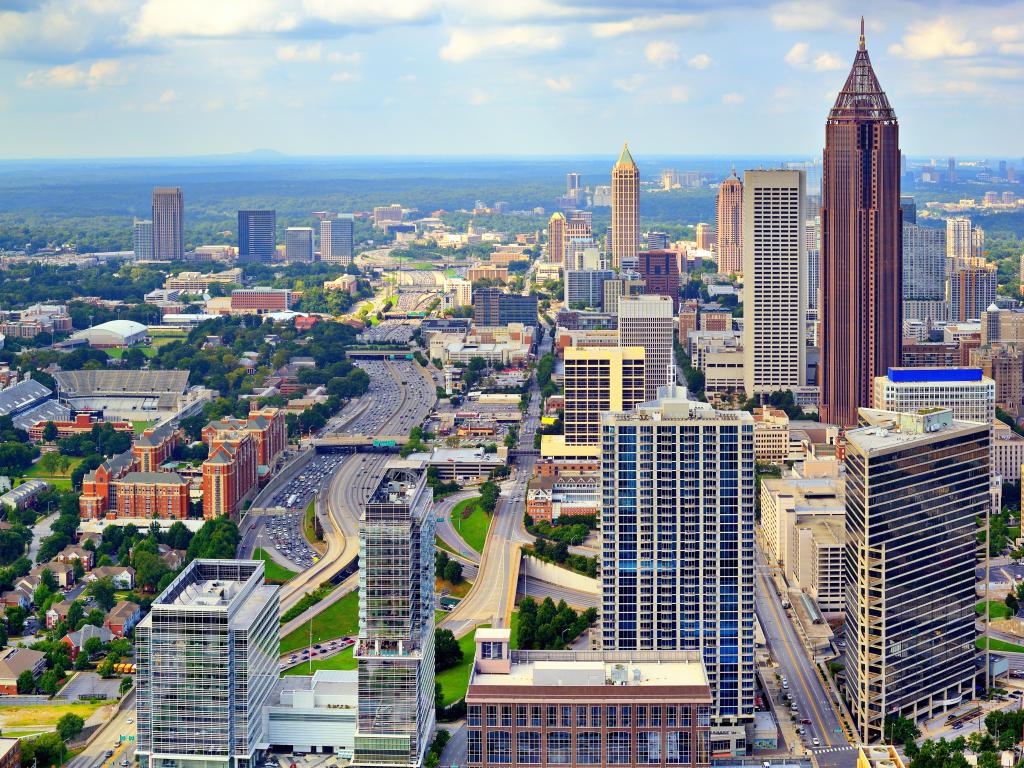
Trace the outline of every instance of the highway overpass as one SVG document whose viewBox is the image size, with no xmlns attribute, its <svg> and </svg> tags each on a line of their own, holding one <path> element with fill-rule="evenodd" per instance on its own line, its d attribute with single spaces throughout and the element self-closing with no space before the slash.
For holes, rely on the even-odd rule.
<svg viewBox="0 0 1024 768">
<path fill-rule="evenodd" d="M 408 436 L 396 435 L 381 435 L 373 436 L 332 433 L 313 439 L 312 444 L 318 453 L 398 453 L 402 447 L 408 442 Z"/>
</svg>

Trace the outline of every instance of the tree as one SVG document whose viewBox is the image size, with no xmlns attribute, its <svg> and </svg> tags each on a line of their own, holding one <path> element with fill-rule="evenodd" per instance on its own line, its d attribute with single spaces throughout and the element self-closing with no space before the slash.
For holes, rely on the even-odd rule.
<svg viewBox="0 0 1024 768">
<path fill-rule="evenodd" d="M 73 572 L 76 582 L 80 581 L 84 575 L 85 571 L 84 566 L 80 559 L 77 558 L 72 561 L 72 568 Z"/>
<path fill-rule="evenodd" d="M 44 441 L 48 442 L 52 442 L 57 439 L 58 431 L 56 426 L 53 421 L 48 421 L 44 427 L 42 435 Z"/>
<path fill-rule="evenodd" d="M 21 758 L 25 765 L 52 766 L 63 762 L 66 756 L 66 746 L 58 733 L 54 731 L 40 735 L 33 740 L 21 740 Z"/>
<path fill-rule="evenodd" d="M 31 670 L 24 670 L 18 677 L 16 683 L 17 692 L 20 694 L 30 694 L 36 689 L 36 681 Z"/>
<path fill-rule="evenodd" d="M 120 695 L 124 695 L 130 690 L 134 683 L 133 679 L 129 676 L 124 676 L 121 681 L 119 691 Z"/>
<path fill-rule="evenodd" d="M 463 578 L 463 569 L 461 563 L 455 560 L 450 559 L 444 569 L 444 579 L 454 585 L 462 584 Z"/>
<path fill-rule="evenodd" d="M 24 632 L 24 626 L 28 613 L 26 609 L 20 606 L 11 606 L 6 609 L 5 614 L 8 630 L 11 634 L 20 635 Z"/>
<path fill-rule="evenodd" d="M 66 623 L 71 630 L 75 630 L 79 628 L 84 619 L 84 611 L 83 604 L 76 599 L 69 607 L 66 618 Z"/>
<path fill-rule="evenodd" d="M 90 637 L 84 642 L 81 655 L 85 655 L 87 657 L 93 657 L 102 651 L 103 645 L 103 641 L 97 636 Z"/>
<path fill-rule="evenodd" d="M 435 672 L 441 672 L 454 667 L 463 661 L 463 651 L 451 630 L 435 628 Z"/>
<path fill-rule="evenodd" d="M 60 461 L 60 454 L 56 452 L 49 452 L 42 455 L 36 463 L 45 475 L 52 476 L 56 474 L 57 468 Z"/>
<path fill-rule="evenodd" d="M 1012 613 L 1016 614 L 1019 608 L 1019 602 L 1015 594 L 1011 592 L 1006 595 L 1005 599 L 1005 603 Z"/>
<path fill-rule="evenodd" d="M 84 720 L 79 716 L 73 713 L 67 713 L 58 720 L 56 726 L 56 730 L 64 742 L 70 742 L 81 733 L 84 727 Z"/>
<path fill-rule="evenodd" d="M 920 736 L 920 731 L 913 719 L 891 715 L 885 718 L 884 731 L 889 740 L 898 744 L 904 744 L 914 740 Z"/>
<path fill-rule="evenodd" d="M 168 546 L 175 549 L 187 549 L 191 540 L 192 535 L 188 528 L 179 520 L 174 522 L 169 528 L 167 532 L 164 536 L 164 543 Z"/>
<path fill-rule="evenodd" d="M 59 587 L 56 577 L 49 569 L 43 569 L 40 576 L 40 583 L 48 588 L 51 593 L 57 591 Z"/>
<path fill-rule="evenodd" d="M 112 609 L 115 603 L 115 588 L 111 578 L 107 577 L 93 582 L 89 589 L 99 608 L 106 612 Z"/>
<path fill-rule="evenodd" d="M 48 669 L 40 677 L 38 685 L 39 689 L 48 696 L 53 696 L 59 688 L 60 682 L 57 672 L 53 669 Z"/>
<path fill-rule="evenodd" d="M 99 675 L 104 678 L 109 678 L 114 676 L 114 663 L 109 655 L 99 663 L 96 670 Z"/>
</svg>

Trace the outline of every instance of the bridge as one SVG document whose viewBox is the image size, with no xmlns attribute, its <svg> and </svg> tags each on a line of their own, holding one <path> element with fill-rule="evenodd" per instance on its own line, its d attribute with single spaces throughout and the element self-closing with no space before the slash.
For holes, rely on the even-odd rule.
<svg viewBox="0 0 1024 768">
<path fill-rule="evenodd" d="M 408 442 L 408 436 L 397 435 L 393 436 L 382 435 L 372 436 L 344 434 L 335 433 L 315 438 L 312 444 L 317 453 L 398 453 L 402 447 Z"/>
<path fill-rule="evenodd" d="M 368 360 L 414 360 L 413 350 L 405 347 L 396 347 L 394 348 L 372 348 L 362 349 L 358 348 L 346 350 L 346 357 L 355 360 L 361 359 Z"/>
</svg>

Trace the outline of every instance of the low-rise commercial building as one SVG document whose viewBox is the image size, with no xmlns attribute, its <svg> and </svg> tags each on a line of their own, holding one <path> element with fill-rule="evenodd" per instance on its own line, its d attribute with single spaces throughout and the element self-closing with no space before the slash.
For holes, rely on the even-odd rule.
<svg viewBox="0 0 1024 768">
<path fill-rule="evenodd" d="M 163 285 L 165 289 L 182 291 L 183 293 L 196 294 L 206 293 L 213 284 L 242 284 L 242 268 L 232 268 L 220 272 L 204 273 L 193 271 L 184 271 L 168 277 Z"/>
<path fill-rule="evenodd" d="M 755 455 L 758 462 L 769 463 L 781 463 L 789 456 L 790 446 L 789 421 L 788 415 L 783 410 L 766 406 L 754 408 L 753 414 L 754 420 L 754 435 Z"/>
<path fill-rule="evenodd" d="M 294 754 L 311 753 L 333 753 L 337 758 L 351 760 L 353 756 L 357 710 L 357 672 L 353 670 L 318 670 L 312 676 L 288 675 L 278 679 L 263 710 L 267 748 Z"/>
<path fill-rule="evenodd" d="M 990 422 L 995 418 L 996 394 L 996 382 L 983 374 L 982 368 L 912 367 L 889 367 L 887 376 L 877 376 L 874 380 L 874 407 L 884 410 L 911 412 L 923 408 L 940 406 L 951 408 L 956 419 Z"/>
<path fill-rule="evenodd" d="M 486 453 L 483 448 L 451 448 L 435 447 L 429 452 L 411 454 L 408 458 L 413 461 L 421 461 L 428 467 L 436 467 L 438 479 L 444 482 L 456 481 L 461 483 L 472 482 L 481 482 L 487 480 L 493 470 L 506 464 L 496 453 Z"/>
<path fill-rule="evenodd" d="M 290 309 L 292 300 L 291 290 L 265 287 L 255 287 L 233 290 L 230 299 L 231 312 L 245 314 L 262 314 L 272 312 L 283 312 Z"/>
<path fill-rule="evenodd" d="M 472 768 L 502 764 L 555 765 L 612 765 L 637 766 L 654 764 L 698 767 L 710 765 L 711 745 L 709 736 L 712 699 L 699 652 L 511 651 L 509 629 L 479 629 L 476 633 L 477 648 L 467 692 L 467 764 Z"/>
</svg>

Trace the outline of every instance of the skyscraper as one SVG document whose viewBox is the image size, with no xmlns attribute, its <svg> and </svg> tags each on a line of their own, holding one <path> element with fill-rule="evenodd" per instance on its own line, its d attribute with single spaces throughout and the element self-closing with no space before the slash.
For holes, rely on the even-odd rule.
<svg viewBox="0 0 1024 768">
<path fill-rule="evenodd" d="M 568 172 L 566 175 L 566 197 L 577 201 L 581 191 L 581 175 L 577 172 Z"/>
<path fill-rule="evenodd" d="M 956 183 L 958 181 L 957 168 L 957 162 L 955 157 L 949 156 L 947 163 L 947 179 L 950 184 Z"/>
<path fill-rule="evenodd" d="M 262 709 L 278 677 L 279 643 L 278 587 L 264 584 L 264 565 L 258 560 L 193 560 L 154 601 L 150 612 L 135 628 L 137 674 L 137 754 L 141 768 L 158 768 L 172 764 L 184 768 L 206 768 L 213 762 L 228 768 L 246 768 L 254 764 L 254 756 L 266 738 Z"/>
<path fill-rule="evenodd" d="M 809 310 L 815 310 L 814 316 L 817 317 L 817 311 L 820 307 L 821 261 L 821 247 L 820 238 L 821 224 L 819 207 L 813 211 L 815 215 L 808 218 L 805 227 L 805 246 L 807 257 L 807 306 Z M 812 212 L 809 208 L 806 214 L 810 215 Z"/>
<path fill-rule="evenodd" d="M 792 390 L 806 385 L 806 356 L 807 272 L 804 224 L 805 173 L 800 170 L 755 170 L 745 172 L 742 196 L 744 297 L 743 302 L 744 324 L 745 388 L 747 396 L 781 390 Z"/>
<path fill-rule="evenodd" d="M 942 229 L 905 223 L 903 227 L 902 251 L 904 319 L 926 320 L 935 316 L 934 302 L 945 302 L 946 260 L 946 232 Z"/>
<path fill-rule="evenodd" d="M 637 272 L 645 282 L 646 288 L 645 293 L 667 296 L 672 299 L 674 311 L 678 311 L 680 295 L 679 252 L 672 250 L 649 250 L 638 253 L 638 265 Z"/>
<path fill-rule="evenodd" d="M 359 616 L 359 635 L 354 652 L 358 665 L 358 709 L 353 766 L 421 766 L 434 729 L 434 516 L 431 509 L 432 495 L 424 470 L 390 466 L 367 502 L 360 521 Z"/>
<path fill-rule="evenodd" d="M 354 217 L 350 215 L 339 215 L 337 216 L 323 219 L 320 224 L 321 228 L 320 233 L 321 261 L 348 264 L 352 262 L 354 241 Z"/>
<path fill-rule="evenodd" d="M 184 218 L 183 195 L 180 187 L 158 187 L 153 189 L 152 200 L 152 224 L 153 256 L 156 260 L 167 261 L 182 260 L 184 256 Z"/>
<path fill-rule="evenodd" d="M 713 233 L 709 224 L 704 222 L 696 224 L 695 232 L 696 249 L 710 252 L 713 248 Z"/>
<path fill-rule="evenodd" d="M 138 261 L 144 261 L 153 260 L 154 256 L 153 243 L 153 222 L 149 220 L 134 219 L 133 224 L 133 236 L 132 240 L 135 259 Z"/>
<path fill-rule="evenodd" d="M 550 218 L 548 226 L 548 261 L 553 264 L 563 264 L 565 260 L 566 230 L 566 220 L 564 215 L 560 212 L 555 212 Z"/>
<path fill-rule="evenodd" d="M 851 427 L 857 423 L 857 407 L 871 403 L 873 377 L 900 363 L 902 335 L 902 279 L 899 128 L 896 117 L 874 73 L 865 44 L 862 19 L 860 43 L 849 75 L 828 116 L 823 161 L 822 218 L 821 393 L 819 413 L 823 421 Z"/>
<path fill-rule="evenodd" d="M 946 220 L 946 255 L 949 260 L 948 270 L 951 272 L 974 256 L 974 251 L 972 233 L 972 223 L 969 217 L 952 217 Z"/>
<path fill-rule="evenodd" d="M 901 196 L 901 200 L 902 222 L 904 226 L 917 223 L 917 208 L 914 196 Z"/>
<path fill-rule="evenodd" d="M 951 410 L 930 408 L 913 414 L 862 409 L 867 426 L 846 432 L 846 540 L 844 556 L 846 631 L 845 671 L 856 733 L 865 744 L 884 738 L 884 719 L 892 714 L 913 719 L 933 717 L 973 695 L 975 675 L 975 583 L 976 519 L 983 517 L 989 504 L 990 424 L 953 420 Z"/>
<path fill-rule="evenodd" d="M 643 295 L 630 298 L 621 297 L 618 304 L 619 347 L 642 347 L 645 352 L 645 399 L 650 400 L 657 398 L 659 388 L 669 383 L 669 368 L 673 360 L 673 333 L 675 321 L 673 302 L 669 297 L 657 295 Z"/>
<path fill-rule="evenodd" d="M 268 263 L 273 260 L 276 248 L 276 210 L 238 210 L 238 260 L 244 262 L 255 261 Z"/>
<path fill-rule="evenodd" d="M 987 309 L 995 302 L 998 280 L 996 265 L 978 261 L 957 269 L 949 275 L 947 287 L 949 310 L 949 318 L 954 321 L 978 320 Z"/>
<path fill-rule="evenodd" d="M 743 243 L 743 185 L 733 168 L 731 176 L 720 184 L 716 208 L 716 222 L 718 265 L 718 271 L 725 274 L 741 274 L 744 268 Z"/>
<path fill-rule="evenodd" d="M 312 262 L 314 257 L 314 236 L 313 229 L 309 227 L 288 227 L 285 232 L 285 260 L 292 262 Z"/>
<path fill-rule="evenodd" d="M 718 412 L 709 405 L 681 397 L 669 386 L 658 401 L 645 403 L 628 412 L 607 412 L 601 418 L 602 509 L 601 514 L 601 606 L 602 640 L 604 650 L 701 650 L 715 700 L 714 713 L 719 724 L 752 719 L 754 702 L 754 427 L 752 415 L 742 411 Z"/>
<path fill-rule="evenodd" d="M 624 145 L 623 149 L 612 170 L 612 204 L 611 208 L 612 266 L 616 269 L 636 269 L 640 235 L 639 222 L 639 171 L 628 150 L 628 145 Z"/>
<path fill-rule="evenodd" d="M 644 349 L 637 347 L 601 348 L 580 348 L 570 347 L 564 351 L 564 373 L 563 377 L 565 401 L 564 420 L 565 444 L 570 445 L 598 445 L 600 441 L 600 418 L 604 411 L 627 411 L 645 400 L 644 387 Z"/>
</svg>

